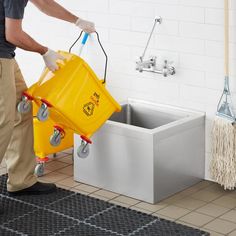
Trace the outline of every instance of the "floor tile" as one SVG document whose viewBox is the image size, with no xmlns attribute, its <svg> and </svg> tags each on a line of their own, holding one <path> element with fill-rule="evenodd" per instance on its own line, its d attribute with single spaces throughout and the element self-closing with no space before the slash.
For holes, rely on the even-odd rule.
<svg viewBox="0 0 236 236">
<path fill-rule="evenodd" d="M 216 193 L 220 193 L 225 194 L 225 195 L 230 193 L 232 191 L 227 190 L 223 190 L 225 189 L 220 185 L 216 183 L 213 183 L 213 184 L 204 189 L 205 190 Z"/>
<path fill-rule="evenodd" d="M 80 183 L 79 183 L 75 181 L 74 181 L 73 177 L 70 177 L 66 178 L 57 182 L 59 184 L 73 188 L 74 187 L 80 185 Z"/>
<path fill-rule="evenodd" d="M 79 193 L 85 195 L 89 195 L 89 193 L 82 190 L 81 190 L 74 188 L 69 189 L 74 192 Z"/>
<path fill-rule="evenodd" d="M 73 167 L 73 165 L 70 165 L 66 167 L 61 169 L 58 169 L 57 172 L 70 176 L 73 176 L 73 170 L 74 172 Z"/>
<path fill-rule="evenodd" d="M 223 215 L 219 217 L 222 219 L 230 221 L 234 223 L 236 223 L 236 210 L 231 210 L 229 211 Z"/>
<path fill-rule="evenodd" d="M 61 184 L 56 183 L 56 186 L 63 189 L 70 190 L 72 188 Z"/>
<path fill-rule="evenodd" d="M 47 181 L 53 182 L 57 182 L 66 178 L 68 178 L 68 175 L 66 175 L 56 172 L 52 172 L 48 174 L 41 177 L 39 177 L 39 180 L 41 180 L 41 179 Z"/>
<path fill-rule="evenodd" d="M 183 221 L 180 220 L 182 219 L 179 219 L 175 221 L 177 223 L 191 227 L 196 228 L 197 228 L 197 226 Z"/>
<path fill-rule="evenodd" d="M 194 185 L 193 187 L 197 188 L 198 190 L 203 189 L 212 185 L 213 183 L 213 182 L 205 180 L 202 180 L 202 181 Z"/>
<path fill-rule="evenodd" d="M 205 225 L 203 228 L 209 229 L 213 231 L 215 231 L 222 234 L 227 234 L 232 231 L 236 229 L 236 224 L 235 224 L 231 222 L 220 219 L 215 219 L 215 220 Z"/>
<path fill-rule="evenodd" d="M 210 230 L 207 230 L 203 228 L 200 229 L 204 231 L 205 231 L 211 234 L 209 235 L 212 236 L 225 236 L 225 234 L 221 234 Z"/>
<path fill-rule="evenodd" d="M 67 155 L 67 156 L 59 158 L 58 161 L 63 162 L 69 164 L 73 164 L 73 159 L 72 155 Z"/>
<path fill-rule="evenodd" d="M 134 205 L 135 206 L 131 206 L 130 209 L 134 210 L 148 214 L 152 214 L 154 212 L 151 212 L 145 209 L 139 208 Z"/>
<path fill-rule="evenodd" d="M 135 205 L 140 202 L 139 200 L 132 198 L 121 195 L 122 196 L 119 196 L 113 199 L 116 201 L 124 203 L 130 205 Z"/>
<path fill-rule="evenodd" d="M 61 152 L 68 154 L 72 154 L 74 150 L 74 148 L 72 147 L 67 149 L 66 149 Z"/>
<path fill-rule="evenodd" d="M 135 207 L 140 208 L 146 210 L 150 212 L 155 212 L 163 208 L 167 207 L 167 204 L 165 203 L 161 203 L 163 202 L 156 204 L 150 204 L 145 202 L 141 202 L 137 204 L 136 203 Z"/>
<path fill-rule="evenodd" d="M 231 197 L 227 195 L 225 196 L 223 196 L 213 201 L 212 203 L 225 207 L 231 209 L 236 207 L 236 197 L 234 198 L 235 197 Z"/>
<path fill-rule="evenodd" d="M 163 200 L 161 200 L 165 203 L 169 204 L 173 204 L 173 203 L 178 201 L 183 198 L 187 196 L 184 194 L 183 195 L 181 191 L 180 193 L 178 193 L 167 198 Z"/>
<path fill-rule="evenodd" d="M 163 215 L 162 215 L 157 212 L 153 213 L 152 215 L 160 218 L 163 219 L 171 221 L 175 221 L 176 219 Z"/>
<path fill-rule="evenodd" d="M 46 175 L 54 171 L 48 170 L 46 167 L 44 170 L 44 174 L 42 175 Z"/>
<path fill-rule="evenodd" d="M 188 197 L 184 198 L 183 198 L 173 203 L 174 205 L 185 208 L 190 210 L 194 210 L 204 205 L 206 205 L 206 202 L 192 198 Z"/>
<path fill-rule="evenodd" d="M 99 190 L 99 189 L 90 185 L 82 184 L 79 185 L 74 187 L 76 189 L 81 190 L 88 193 L 92 193 L 98 190 Z"/>
<path fill-rule="evenodd" d="M 58 152 L 60 153 L 56 153 L 56 156 L 52 154 L 53 155 L 49 155 L 49 157 L 51 160 L 55 161 L 60 158 L 68 155 L 68 153 L 62 152 Z"/>
<path fill-rule="evenodd" d="M 190 197 L 200 200 L 207 202 L 210 202 L 218 198 L 223 195 L 223 193 L 217 192 L 218 193 L 214 192 L 205 190 L 201 190 L 191 195 Z"/>
<path fill-rule="evenodd" d="M 217 217 L 223 214 L 228 211 L 229 211 L 229 209 L 212 203 L 210 203 L 206 205 L 195 210 L 197 211 L 197 212 L 205 214 L 210 216 Z"/>
<path fill-rule="evenodd" d="M 68 166 L 68 164 L 66 163 L 61 162 L 57 161 L 53 161 L 45 164 L 45 168 L 49 170 L 54 171 L 62 168 Z"/>
<path fill-rule="evenodd" d="M 128 208 L 132 206 L 132 205 L 127 204 L 122 202 L 116 201 L 113 199 L 111 200 L 109 200 L 109 202 L 114 204 L 120 206 Z"/>
<path fill-rule="evenodd" d="M 107 201 L 110 200 L 102 196 L 94 194 L 97 192 L 90 194 L 88 195 L 90 196 L 104 201 Z"/>
<path fill-rule="evenodd" d="M 177 219 L 189 213 L 190 211 L 186 209 L 171 205 L 169 206 L 168 206 L 158 211 L 157 210 L 157 214 L 159 214 L 170 217 L 170 218 Z"/>
<path fill-rule="evenodd" d="M 193 186 L 191 187 L 190 187 L 180 192 L 181 196 L 188 196 L 195 193 L 199 191 L 199 188 L 197 188 Z"/>
<path fill-rule="evenodd" d="M 190 212 L 190 213 L 178 219 L 181 221 L 183 221 L 189 223 L 198 227 L 200 227 L 206 224 L 214 219 L 213 217 L 205 215 L 195 212 Z"/>
<path fill-rule="evenodd" d="M 97 195 L 103 196 L 104 197 L 110 200 L 111 199 L 115 198 L 116 197 L 120 195 L 117 193 L 116 193 L 109 191 L 101 189 L 102 190 L 98 190 L 98 191 L 94 193 Z"/>
<path fill-rule="evenodd" d="M 164 219 L 160 219 L 158 220 L 149 226 L 142 229 L 136 234 L 134 235 L 141 236 L 172 236 L 176 235 L 181 236 L 196 236 L 205 235 L 205 231 L 201 230 L 200 232 L 196 227 L 188 226 L 187 225 L 189 224 L 181 224 L 174 222 L 175 223 L 170 223 L 170 222 Z"/>
<path fill-rule="evenodd" d="M 228 196 L 233 197 L 235 198 L 236 196 L 236 190 L 232 190 L 234 191 L 229 191 Z"/>
</svg>

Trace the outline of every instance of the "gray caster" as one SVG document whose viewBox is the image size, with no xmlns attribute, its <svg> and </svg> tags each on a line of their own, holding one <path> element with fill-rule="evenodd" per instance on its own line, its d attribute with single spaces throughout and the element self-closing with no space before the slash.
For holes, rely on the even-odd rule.
<svg viewBox="0 0 236 236">
<path fill-rule="evenodd" d="M 54 131 L 54 133 L 55 134 L 51 135 L 50 140 L 50 144 L 53 146 L 59 146 L 61 142 L 61 135 L 59 131 Z"/>
<path fill-rule="evenodd" d="M 43 102 L 37 114 L 37 117 L 39 121 L 45 121 L 47 120 L 49 116 L 49 113 L 48 106 L 44 103 Z"/>
<path fill-rule="evenodd" d="M 28 113 L 31 109 L 32 106 L 31 101 L 30 101 L 26 99 L 21 99 L 23 100 L 19 102 L 17 106 L 17 108 L 18 112 L 23 114 Z"/>
<path fill-rule="evenodd" d="M 65 134 L 65 131 L 59 126 L 55 125 L 54 128 L 54 133 L 51 135 L 50 140 L 50 144 L 53 146 L 59 146 L 61 142 L 62 138 L 64 138 Z"/>
<path fill-rule="evenodd" d="M 81 144 L 77 150 L 77 155 L 81 158 L 87 158 L 89 154 L 89 144 L 87 143 L 83 140 L 82 139 Z"/>
<path fill-rule="evenodd" d="M 35 175 L 38 177 L 40 177 L 44 175 L 44 163 L 38 163 L 35 168 Z"/>
</svg>

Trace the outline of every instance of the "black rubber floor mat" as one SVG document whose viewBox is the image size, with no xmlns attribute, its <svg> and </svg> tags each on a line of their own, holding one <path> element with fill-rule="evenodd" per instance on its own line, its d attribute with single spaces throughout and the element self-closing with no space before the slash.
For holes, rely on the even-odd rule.
<svg viewBox="0 0 236 236">
<path fill-rule="evenodd" d="M 74 236 L 147 236 L 198 236 L 209 235 L 208 233 L 186 226 L 162 219 L 143 213 L 129 209 L 87 196 L 81 194 L 58 188 L 57 192 L 51 194 L 47 194 L 39 196 L 28 196 L 12 197 L 7 194 L 6 187 L 7 175 L 0 176 L 0 206 L 3 210 L 4 214 L 0 216 L 0 236 L 14 236 L 18 235 L 25 236 L 45 236 L 49 235 Z"/>
<path fill-rule="evenodd" d="M 57 234 L 55 235 L 66 236 L 86 236 L 117 236 L 117 234 L 112 232 L 108 230 L 103 230 L 94 226 L 90 225 L 87 225 L 83 223 L 81 223 L 71 228 L 69 228 L 64 231 Z"/>
<path fill-rule="evenodd" d="M 91 216 L 103 211 L 103 210 L 107 209 L 112 206 L 112 205 L 107 202 L 103 201 L 83 195 L 76 193 L 73 194 L 73 195 L 66 198 L 58 201 L 48 206 L 48 210 L 49 209 L 56 211 L 74 218 L 82 221 Z"/>
<path fill-rule="evenodd" d="M 134 211 L 131 210 L 120 206 L 115 206 L 117 207 L 112 208 L 109 210 L 93 217 L 86 221 L 87 222 L 100 227 L 105 228 L 123 235 L 127 235 L 140 228 L 143 226 L 148 224 L 156 219 L 154 216 L 148 215 L 140 212 Z"/>
</svg>

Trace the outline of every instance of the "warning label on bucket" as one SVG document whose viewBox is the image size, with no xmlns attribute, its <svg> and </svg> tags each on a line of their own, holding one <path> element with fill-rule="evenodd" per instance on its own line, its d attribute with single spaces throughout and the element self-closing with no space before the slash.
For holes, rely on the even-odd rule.
<svg viewBox="0 0 236 236">
<path fill-rule="evenodd" d="M 83 112 L 88 116 L 92 116 L 93 115 L 95 106 L 94 103 L 90 102 L 89 102 L 85 104 L 83 108 Z"/>
</svg>

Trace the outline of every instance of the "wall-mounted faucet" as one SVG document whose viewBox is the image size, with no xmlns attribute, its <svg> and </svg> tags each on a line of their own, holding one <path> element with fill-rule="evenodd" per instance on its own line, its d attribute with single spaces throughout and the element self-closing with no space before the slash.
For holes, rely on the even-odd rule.
<svg viewBox="0 0 236 236">
<path fill-rule="evenodd" d="M 172 65 L 171 67 L 172 62 L 165 60 L 163 65 L 157 65 L 157 58 L 155 57 L 151 57 L 147 60 L 144 60 L 145 55 L 150 42 L 152 36 L 155 29 L 157 23 L 161 24 L 162 23 L 162 19 L 161 17 L 157 17 L 156 19 L 155 17 L 155 21 L 146 46 L 142 55 L 140 58 L 140 61 L 137 61 L 136 64 L 136 70 L 138 70 L 140 72 L 146 71 L 147 72 L 151 72 L 159 74 L 163 74 L 164 77 L 166 77 L 170 75 L 174 75 L 175 73 L 175 69 Z"/>
</svg>

